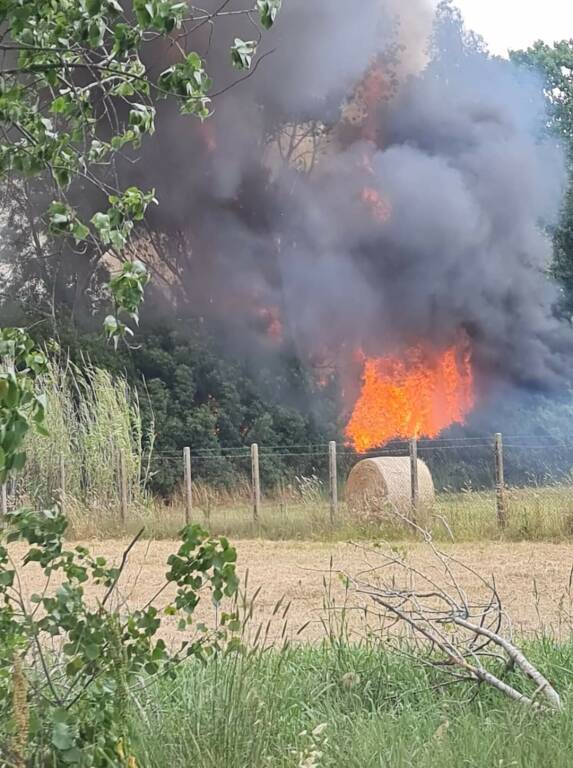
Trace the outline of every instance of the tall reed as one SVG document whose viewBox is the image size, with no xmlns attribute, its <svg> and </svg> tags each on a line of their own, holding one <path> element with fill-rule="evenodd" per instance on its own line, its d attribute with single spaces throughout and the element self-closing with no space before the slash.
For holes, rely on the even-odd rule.
<svg viewBox="0 0 573 768">
<path fill-rule="evenodd" d="M 148 471 L 146 460 L 153 443 L 151 433 L 144 433 L 137 394 L 128 384 L 125 377 L 113 375 L 84 361 L 81 368 L 66 360 L 62 362 L 52 359 L 49 363 L 48 370 L 39 385 L 47 397 L 46 426 L 49 433 L 47 437 L 31 433 L 27 443 L 28 462 L 18 484 L 21 492 L 38 504 L 49 505 L 60 495 L 63 473 L 66 497 L 89 507 L 105 504 L 117 504 L 120 498 L 120 456 L 122 456 L 130 501 L 137 503 L 143 498 Z"/>
</svg>

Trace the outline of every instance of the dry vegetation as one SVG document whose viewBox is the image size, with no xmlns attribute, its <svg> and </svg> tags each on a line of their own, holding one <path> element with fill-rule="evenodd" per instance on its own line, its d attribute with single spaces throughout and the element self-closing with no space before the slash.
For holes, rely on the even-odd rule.
<svg viewBox="0 0 573 768">
<path fill-rule="evenodd" d="M 198 483 L 194 488 L 194 520 L 208 527 L 213 534 L 226 535 L 233 539 L 340 541 L 361 538 L 383 538 L 396 541 L 412 539 L 412 534 L 398 522 L 361 520 L 348 512 L 344 503 L 340 504 L 339 515 L 331 526 L 329 502 L 318 493 L 307 497 L 298 495 L 264 497 L 259 521 L 254 522 L 248 488 L 236 495 L 212 490 Z M 495 492 L 477 491 L 438 494 L 428 521 L 430 530 L 437 541 L 570 541 L 573 535 L 573 486 L 556 485 L 537 488 L 509 489 L 506 495 L 508 522 L 505 530 L 500 530 L 496 517 Z M 67 494 L 66 509 L 70 520 L 72 535 L 78 538 L 112 538 L 134 533 L 144 524 L 149 538 L 173 539 L 185 521 L 185 506 L 182 496 L 167 503 L 144 497 L 130 505 L 126 523 L 122 523 L 120 506 L 117 500 L 101 499 L 89 505 Z"/>
<path fill-rule="evenodd" d="M 254 630 L 271 620 L 270 634 L 274 640 L 281 638 L 286 620 L 288 637 L 298 642 L 319 641 L 333 630 L 329 623 L 334 617 L 331 606 L 349 606 L 349 597 L 337 571 L 357 574 L 365 565 L 365 553 L 351 544 L 246 540 L 237 543 L 239 576 L 250 597 L 259 589 L 252 625 Z M 486 577 L 494 575 L 505 608 L 511 617 L 516 634 L 537 635 L 543 633 L 566 638 L 573 632 L 573 598 L 570 581 L 573 558 L 573 544 L 533 543 L 489 543 L 443 544 L 444 550 Z M 144 605 L 164 581 L 166 557 L 174 550 L 174 541 L 141 541 L 130 554 L 121 585 L 121 597 L 133 608 Z M 432 559 L 425 545 L 411 542 L 392 545 L 421 571 L 431 571 Z M 128 539 L 94 542 L 91 549 L 113 562 L 119 562 Z M 30 594 L 41 589 L 44 583 L 38 571 L 31 566 L 26 569 L 26 591 Z M 348 621 L 356 639 L 365 639 L 363 617 L 349 610 Z M 485 593 L 479 581 L 468 573 L 463 578 L 463 585 L 470 595 L 483 597 Z M 175 621 L 165 617 L 166 635 L 177 642 L 180 637 Z M 199 618 L 213 623 L 217 616 L 206 603 Z M 275 613 L 275 606 L 281 599 L 283 608 L 291 605 L 283 620 L 283 610 Z M 23 549 L 15 544 L 11 549 L 16 561 Z M 166 603 L 170 597 L 168 592 L 162 598 Z"/>
</svg>

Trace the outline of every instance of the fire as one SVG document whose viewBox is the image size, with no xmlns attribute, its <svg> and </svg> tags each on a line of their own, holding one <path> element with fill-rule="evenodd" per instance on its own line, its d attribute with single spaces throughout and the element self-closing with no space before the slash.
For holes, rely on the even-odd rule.
<svg viewBox="0 0 573 768">
<path fill-rule="evenodd" d="M 368 181 L 360 192 L 360 198 L 363 204 L 369 208 L 372 218 L 377 221 L 383 223 L 389 220 L 392 214 L 392 209 L 390 201 L 374 185 L 376 182 L 374 169 L 372 164 L 371 157 L 366 150 L 362 154 L 359 167 L 364 171 L 366 176 L 372 178 L 372 182 Z"/>
<path fill-rule="evenodd" d="M 361 200 L 369 207 L 374 219 L 380 222 L 384 222 L 388 221 L 392 213 L 390 204 L 374 187 L 364 187 L 361 192 Z"/>
<path fill-rule="evenodd" d="M 284 336 L 284 331 L 279 308 L 276 306 L 271 305 L 260 307 L 256 310 L 257 317 L 261 320 L 264 327 L 264 333 L 273 343 L 278 344 L 282 343 Z"/>
<path fill-rule="evenodd" d="M 393 439 L 419 437 L 433 438 L 452 423 L 463 423 L 474 405 L 474 386 L 470 350 L 464 342 L 440 352 L 430 351 L 420 345 L 407 350 L 402 358 L 395 357 L 373 358 L 364 357 L 362 389 L 346 429 L 346 436 L 357 451 L 365 451 L 385 444 Z"/>
</svg>

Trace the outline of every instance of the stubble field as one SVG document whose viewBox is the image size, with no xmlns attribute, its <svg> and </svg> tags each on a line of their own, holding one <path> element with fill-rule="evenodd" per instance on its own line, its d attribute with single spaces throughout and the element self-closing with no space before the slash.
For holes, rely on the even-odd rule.
<svg viewBox="0 0 573 768">
<path fill-rule="evenodd" d="M 269 634 L 271 638 L 287 637 L 301 641 L 317 641 L 324 637 L 326 624 L 340 611 L 333 610 L 351 602 L 338 572 L 353 574 L 363 571 L 367 563 L 376 567 L 376 552 L 362 545 L 304 542 L 243 540 L 236 542 L 238 554 L 238 571 L 248 600 L 255 595 L 252 626 L 270 623 Z M 573 543 L 526 542 L 514 543 L 472 543 L 441 545 L 444 550 L 486 578 L 493 575 L 505 609 L 512 620 L 515 633 L 529 635 L 547 632 L 563 637 L 573 631 L 573 601 L 571 579 L 573 564 Z M 144 605 L 163 584 L 167 557 L 177 548 L 175 541 L 140 541 L 131 552 L 120 583 L 120 595 L 132 608 Z M 392 545 L 422 572 L 431 569 L 433 561 L 432 554 L 424 544 L 410 543 Z M 128 540 L 104 540 L 88 543 L 93 552 L 119 564 Z M 30 594 L 41 591 L 44 585 L 39 572 L 30 566 L 22 571 L 26 591 Z M 216 621 L 216 613 L 207 599 L 201 606 L 201 619 L 211 624 Z M 468 572 L 462 579 L 464 588 L 470 593 L 481 590 L 479 581 Z M 363 626 L 363 615 L 355 618 L 349 610 L 349 623 L 357 640 Z M 180 637 L 174 624 L 170 626 L 166 618 L 168 637 L 176 642 Z M 167 589 L 160 597 L 159 604 L 166 603 L 171 595 Z M 14 545 L 12 552 L 16 562 L 23 550 Z M 280 610 L 274 610 L 280 600 Z"/>
</svg>

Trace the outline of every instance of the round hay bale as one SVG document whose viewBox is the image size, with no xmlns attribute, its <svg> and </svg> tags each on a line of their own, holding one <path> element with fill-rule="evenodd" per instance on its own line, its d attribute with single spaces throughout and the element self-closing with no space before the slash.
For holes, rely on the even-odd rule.
<svg viewBox="0 0 573 768">
<path fill-rule="evenodd" d="M 393 508 L 404 516 L 411 517 L 412 508 L 411 501 L 410 457 L 378 457 L 363 460 L 354 466 L 349 475 L 346 486 L 346 500 L 349 511 L 354 515 L 363 519 L 373 520 L 391 518 Z M 431 474 L 427 466 L 422 460 L 418 459 L 419 514 L 431 508 L 435 495 L 434 485 Z"/>
</svg>

